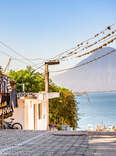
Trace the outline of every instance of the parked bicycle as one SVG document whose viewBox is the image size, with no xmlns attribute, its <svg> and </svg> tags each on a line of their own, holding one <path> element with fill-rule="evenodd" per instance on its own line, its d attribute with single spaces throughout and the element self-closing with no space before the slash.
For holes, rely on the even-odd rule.
<svg viewBox="0 0 116 156">
<path fill-rule="evenodd" d="M 13 122 L 15 123 L 12 122 L 16 119 L 12 118 L 10 118 L 10 121 L 9 122 L 7 121 L 4 122 L 4 129 L 23 129 L 23 127 L 20 123 L 16 122 L 17 123 Z"/>
</svg>

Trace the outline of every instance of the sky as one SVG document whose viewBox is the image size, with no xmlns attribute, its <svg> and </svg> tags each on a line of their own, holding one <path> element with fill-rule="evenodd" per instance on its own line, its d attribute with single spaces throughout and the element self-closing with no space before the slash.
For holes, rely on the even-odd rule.
<svg viewBox="0 0 116 156">
<path fill-rule="evenodd" d="M 0 41 L 1 41 L 15 49 L 19 53 L 24 56 L 28 58 L 38 58 L 47 59 L 75 46 L 79 42 L 87 39 L 96 33 L 102 30 L 107 26 L 113 24 L 111 23 L 116 23 L 116 0 L 9 0 L 0 0 Z M 16 54 L 5 48 L 0 44 L 0 59 L 1 64 L 4 68 L 8 61 L 8 56 L 3 56 L 2 52 L 6 52 L 10 55 L 14 57 L 18 57 Z M 16 69 L 22 67 L 22 69 L 25 65 L 31 63 L 28 61 L 24 62 L 11 60 L 10 68 Z M 116 48 L 116 42 L 111 46 Z M 33 63 L 34 64 L 39 64 L 39 60 Z"/>
</svg>

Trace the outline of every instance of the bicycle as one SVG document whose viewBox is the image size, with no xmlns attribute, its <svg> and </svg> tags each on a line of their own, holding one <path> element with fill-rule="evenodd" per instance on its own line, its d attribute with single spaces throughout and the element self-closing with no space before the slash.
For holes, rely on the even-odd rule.
<svg viewBox="0 0 116 156">
<path fill-rule="evenodd" d="M 12 122 L 16 119 L 12 118 L 10 118 L 10 119 L 9 123 L 8 121 L 4 121 L 4 129 L 21 129 L 19 130 L 23 129 L 23 127 L 20 123 L 16 122 L 17 123 L 13 122 L 15 123 Z"/>
</svg>

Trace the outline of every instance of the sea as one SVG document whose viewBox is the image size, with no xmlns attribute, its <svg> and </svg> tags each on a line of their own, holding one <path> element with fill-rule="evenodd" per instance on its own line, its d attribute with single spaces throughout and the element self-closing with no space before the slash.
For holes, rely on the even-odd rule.
<svg viewBox="0 0 116 156">
<path fill-rule="evenodd" d="M 78 130 L 87 130 L 89 126 L 90 127 L 93 129 L 95 129 L 97 124 L 98 125 L 101 126 L 102 124 L 106 124 L 105 125 L 108 130 L 114 124 L 116 128 L 116 92 L 109 92 L 111 93 L 105 92 L 107 93 L 91 93 L 84 95 L 75 97 L 78 103 L 77 105 L 78 111 L 78 115 L 79 119 L 78 124 Z"/>
</svg>

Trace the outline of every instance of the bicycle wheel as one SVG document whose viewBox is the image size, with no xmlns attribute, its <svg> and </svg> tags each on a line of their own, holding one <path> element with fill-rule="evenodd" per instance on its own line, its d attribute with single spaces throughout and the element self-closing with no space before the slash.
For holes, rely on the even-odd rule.
<svg viewBox="0 0 116 156">
<path fill-rule="evenodd" d="M 13 129 L 23 129 L 23 126 L 19 123 L 14 123 L 12 126 Z"/>
</svg>

